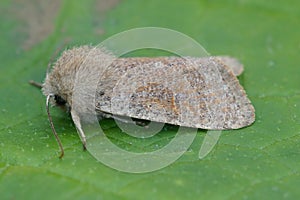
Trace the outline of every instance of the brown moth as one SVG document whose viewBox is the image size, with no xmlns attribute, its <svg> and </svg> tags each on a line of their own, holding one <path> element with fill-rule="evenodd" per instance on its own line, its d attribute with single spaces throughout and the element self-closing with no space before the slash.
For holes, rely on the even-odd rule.
<svg viewBox="0 0 300 200">
<path fill-rule="evenodd" d="M 241 85 L 236 77 L 242 73 L 244 67 L 235 59 L 227 56 L 198 58 L 192 57 L 161 57 L 149 58 L 145 57 L 117 58 L 107 66 L 106 60 L 112 59 L 111 55 L 105 50 L 88 46 L 81 46 L 63 52 L 62 56 L 57 60 L 51 72 L 47 74 L 45 81 L 41 86 L 44 94 L 47 98 L 46 105 L 51 127 L 61 149 L 61 158 L 64 153 L 61 143 L 55 131 L 49 111 L 49 102 L 70 111 L 72 118 L 85 148 L 86 138 L 81 126 L 81 120 L 89 120 L 80 118 L 78 112 L 95 112 L 101 117 L 112 117 L 123 116 L 189 127 L 214 130 L 238 129 L 252 124 L 255 119 L 255 110 Z M 74 93 L 81 93 L 79 104 L 75 106 L 72 101 Z M 82 87 L 75 87 L 75 80 L 85 82 Z M 97 80 L 98 85 L 90 85 L 90 80 Z M 87 105 L 83 110 L 80 105 Z M 96 94 L 89 94 L 96 90 Z"/>
</svg>

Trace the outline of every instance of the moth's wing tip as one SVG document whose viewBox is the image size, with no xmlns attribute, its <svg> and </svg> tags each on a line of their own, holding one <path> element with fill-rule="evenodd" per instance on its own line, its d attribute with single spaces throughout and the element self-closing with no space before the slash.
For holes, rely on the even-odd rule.
<svg viewBox="0 0 300 200">
<path fill-rule="evenodd" d="M 255 109 L 253 105 L 251 103 L 250 107 L 251 105 L 250 110 L 251 114 L 249 120 L 249 125 L 248 126 L 252 125 L 255 121 L 256 119 Z"/>
<path fill-rule="evenodd" d="M 231 127 L 231 129 L 239 129 L 244 128 L 250 126 L 254 123 L 256 118 L 255 109 L 253 105 L 251 103 L 248 107 L 247 115 L 245 116 L 243 120 L 241 120 L 241 123 L 238 123 L 237 126 Z"/>
<path fill-rule="evenodd" d="M 251 104 L 249 104 L 246 109 L 246 112 L 239 113 L 244 116 L 239 118 L 238 121 L 236 117 L 238 117 L 239 116 L 235 116 L 235 118 L 230 119 L 223 123 L 215 124 L 206 124 L 200 123 L 195 126 L 197 128 L 209 130 L 214 130 L 218 131 L 227 130 L 235 130 L 245 128 L 251 126 L 255 121 L 256 116 L 255 115 L 255 110 L 253 105 Z"/>
<path fill-rule="evenodd" d="M 244 67 L 242 63 L 236 58 L 229 56 L 223 55 L 225 56 L 216 56 L 214 57 L 218 59 L 230 69 L 234 75 L 235 76 L 239 76 L 243 73 L 244 69 Z"/>
</svg>

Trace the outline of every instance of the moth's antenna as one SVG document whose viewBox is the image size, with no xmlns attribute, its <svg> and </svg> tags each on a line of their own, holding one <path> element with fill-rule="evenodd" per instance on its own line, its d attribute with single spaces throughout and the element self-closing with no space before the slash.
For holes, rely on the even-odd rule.
<svg viewBox="0 0 300 200">
<path fill-rule="evenodd" d="M 32 80 L 30 80 L 29 83 L 30 84 L 40 89 L 43 87 L 41 83 L 36 82 Z"/>
<path fill-rule="evenodd" d="M 48 116 L 48 117 L 52 131 L 56 139 L 61 151 L 61 153 L 59 157 L 61 159 L 64 155 L 64 150 L 60 139 L 59 138 L 57 133 L 54 127 L 51 115 L 50 116 L 49 105 L 49 101 L 51 97 L 55 97 L 54 96 L 53 94 L 49 94 L 48 96 L 47 94 L 46 104 L 46 108 Z"/>
<path fill-rule="evenodd" d="M 62 47 L 57 49 L 56 50 L 52 55 L 49 61 L 47 66 L 47 70 L 46 72 L 48 75 L 51 69 L 51 66 L 54 60 L 54 59 L 58 54 Z"/>
<path fill-rule="evenodd" d="M 69 39 L 65 39 L 62 45 L 56 49 L 56 50 L 52 55 L 49 61 L 47 68 L 47 74 L 50 72 L 51 68 L 51 66 L 54 60 L 62 49 L 62 48 L 66 46 L 66 45 L 69 41 Z"/>
</svg>

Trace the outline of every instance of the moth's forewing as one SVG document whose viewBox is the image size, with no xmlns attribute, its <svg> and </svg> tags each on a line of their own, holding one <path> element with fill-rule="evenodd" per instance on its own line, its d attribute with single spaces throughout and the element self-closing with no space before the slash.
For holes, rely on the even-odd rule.
<svg viewBox="0 0 300 200">
<path fill-rule="evenodd" d="M 95 102 L 97 111 L 132 117 L 142 119 L 190 127 L 221 130 L 226 129 L 235 129 L 250 125 L 255 119 L 254 109 L 237 79 L 229 68 L 217 59 L 212 57 L 208 58 L 200 58 L 160 57 L 157 58 L 120 58 L 107 68 L 100 78 L 97 88 L 96 98 Z"/>
</svg>

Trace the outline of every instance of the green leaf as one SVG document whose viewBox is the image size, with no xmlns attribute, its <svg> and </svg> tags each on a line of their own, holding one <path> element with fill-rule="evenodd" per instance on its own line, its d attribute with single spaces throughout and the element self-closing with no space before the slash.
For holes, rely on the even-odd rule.
<svg viewBox="0 0 300 200">
<path fill-rule="evenodd" d="M 157 0 L 145 1 L 133 0 L 120 2 L 116 0 L 104 1 L 42 1 L 13 1 L 3 0 L 0 7 L 2 38 L 0 42 L 1 47 L 0 90 L 0 189 L 1 199 L 174 199 L 298 199 L 300 195 L 298 187 L 300 183 L 299 167 L 300 163 L 300 86 L 299 75 L 300 52 L 299 1 L 293 0 L 287 1 L 233 0 L 221 1 L 215 0 L 165 1 Z M 198 159 L 199 150 L 206 131 L 199 131 L 189 150 L 178 160 L 169 166 L 158 171 L 142 174 L 133 174 L 116 171 L 99 162 L 86 151 L 82 151 L 82 145 L 69 115 L 56 108 L 51 109 L 53 120 L 66 151 L 64 159 L 58 160 L 58 146 L 52 134 L 45 111 L 45 99 L 40 91 L 28 84 L 28 80 L 42 81 L 45 76 L 47 65 L 53 53 L 67 42 L 67 46 L 87 44 L 97 44 L 112 35 L 131 28 L 153 26 L 174 29 L 190 36 L 200 43 L 213 55 L 229 55 L 239 58 L 245 66 L 245 71 L 239 79 L 256 109 L 256 121 L 252 126 L 238 130 L 223 131 L 217 144 L 211 153 L 202 160 Z M 104 120 L 102 126 L 109 138 L 116 144 L 125 149 L 133 151 L 151 151 L 164 146 L 173 138 L 177 128 L 169 125 L 163 133 L 149 140 L 135 139 L 123 134 L 112 120 Z"/>
</svg>

